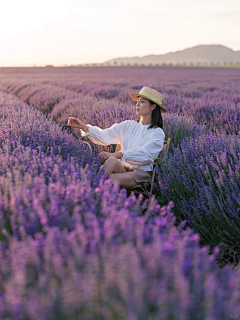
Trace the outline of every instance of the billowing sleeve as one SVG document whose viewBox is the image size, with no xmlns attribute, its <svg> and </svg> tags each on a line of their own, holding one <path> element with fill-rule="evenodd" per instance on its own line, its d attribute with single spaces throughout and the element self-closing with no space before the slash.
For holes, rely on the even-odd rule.
<svg viewBox="0 0 240 320">
<path fill-rule="evenodd" d="M 121 161 L 122 165 L 125 161 L 133 165 L 141 165 L 145 164 L 152 163 L 159 153 L 163 148 L 164 143 L 165 135 L 164 131 L 162 129 L 161 131 L 157 130 L 149 141 L 142 146 L 137 146 L 125 151 L 125 150 L 122 149 L 118 152 L 122 152 L 123 156 Z"/>
<path fill-rule="evenodd" d="M 88 136 L 89 139 L 94 143 L 100 145 L 106 146 L 110 144 L 120 144 L 120 133 L 124 128 L 124 122 L 120 122 L 122 123 L 117 123 L 113 124 L 110 128 L 102 129 L 101 128 L 97 126 L 93 126 L 89 124 L 87 124 L 88 128 L 88 132 L 84 132 L 81 128 L 80 130 L 82 137 Z"/>
</svg>

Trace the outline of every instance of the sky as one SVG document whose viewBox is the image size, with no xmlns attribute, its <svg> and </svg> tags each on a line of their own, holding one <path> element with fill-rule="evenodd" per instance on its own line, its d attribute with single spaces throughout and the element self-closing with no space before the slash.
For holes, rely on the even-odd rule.
<svg viewBox="0 0 240 320">
<path fill-rule="evenodd" d="M 114 58 L 123 57 L 143 56 L 153 54 L 162 54 L 179 51 L 199 45 L 218 44 L 226 46 L 234 50 L 240 50 L 240 11 L 239 0 L 203 0 L 199 1 L 187 0 L 169 0 L 165 1 L 159 0 L 138 1 L 133 0 L 50 0 L 33 1 L 29 0 L 13 0 L 1 2 L 0 21 L 0 66 L 43 65 L 49 64 L 58 65 L 65 65 L 95 63 L 101 63 Z"/>
</svg>

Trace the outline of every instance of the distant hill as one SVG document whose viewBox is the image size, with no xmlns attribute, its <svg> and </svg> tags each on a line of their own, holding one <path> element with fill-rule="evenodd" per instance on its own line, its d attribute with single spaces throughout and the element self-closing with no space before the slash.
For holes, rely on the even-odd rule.
<svg viewBox="0 0 240 320">
<path fill-rule="evenodd" d="M 240 64 L 240 51 L 235 51 L 225 46 L 221 45 L 199 45 L 194 47 L 174 52 L 170 52 L 166 54 L 154 55 L 127 57 L 120 57 L 110 60 L 103 62 L 102 65 L 126 65 L 128 64 L 133 65 L 135 64 L 140 65 L 142 64 L 147 65 L 151 64 L 154 65 L 159 64 L 159 65 L 172 63 L 174 65 L 178 64 L 193 65 L 203 65 L 218 64 L 222 65 L 227 64 Z"/>
</svg>

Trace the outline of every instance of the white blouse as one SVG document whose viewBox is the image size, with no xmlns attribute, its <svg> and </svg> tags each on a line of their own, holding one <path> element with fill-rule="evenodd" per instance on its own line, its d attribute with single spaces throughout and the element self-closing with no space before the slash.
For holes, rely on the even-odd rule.
<svg viewBox="0 0 240 320">
<path fill-rule="evenodd" d="M 132 120 L 125 120 L 124 122 L 113 124 L 110 128 L 102 129 L 100 127 L 87 124 L 88 128 L 88 132 L 87 133 L 80 129 L 80 131 L 83 137 L 87 136 L 95 144 L 106 146 L 110 144 L 121 144 L 121 150 L 118 150 L 124 155 L 121 159 L 121 163 L 132 168 L 139 168 L 145 171 L 152 171 L 153 167 L 152 163 L 159 153 L 163 148 L 165 133 L 160 127 L 148 129 L 149 124 L 145 125 L 142 124 L 141 119 L 139 122 Z"/>
</svg>

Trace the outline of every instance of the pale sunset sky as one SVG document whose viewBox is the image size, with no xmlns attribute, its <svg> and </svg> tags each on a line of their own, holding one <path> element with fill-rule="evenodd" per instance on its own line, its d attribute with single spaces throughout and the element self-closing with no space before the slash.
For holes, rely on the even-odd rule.
<svg viewBox="0 0 240 320">
<path fill-rule="evenodd" d="M 39 1 L 25 0 L 13 0 L 1 2 L 0 21 L 0 66 L 42 65 L 49 64 L 57 65 L 95 63 L 99 63 L 119 57 L 145 56 L 151 54 L 162 54 L 178 51 L 198 45 L 217 44 L 223 45 L 235 50 L 240 50 L 240 7 L 239 0 L 203 0 L 199 1 L 185 0 L 156 0 L 141 1 L 123 0 L 43 0 Z"/>
</svg>

